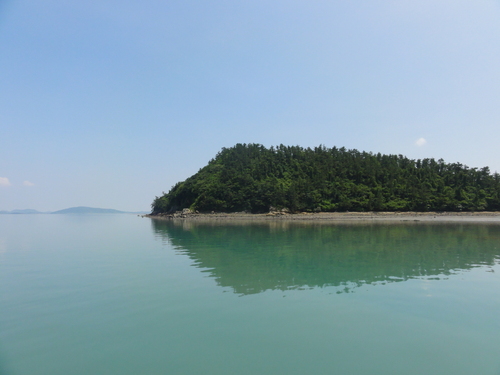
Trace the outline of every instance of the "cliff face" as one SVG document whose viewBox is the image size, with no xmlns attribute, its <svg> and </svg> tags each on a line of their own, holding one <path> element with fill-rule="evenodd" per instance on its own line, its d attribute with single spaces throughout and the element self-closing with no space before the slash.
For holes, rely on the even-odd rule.
<svg viewBox="0 0 500 375">
<path fill-rule="evenodd" d="M 441 160 L 428 159 L 412 160 L 400 155 L 385 155 L 334 148 L 317 147 L 313 149 L 282 145 L 269 148 L 256 144 L 238 144 L 231 148 L 224 148 L 197 173 L 186 180 L 178 183 L 167 193 L 160 197 L 156 197 L 151 207 L 154 214 L 178 211 L 187 208 L 204 212 L 266 212 L 271 209 L 297 211 L 321 212 L 344 211 L 495 211 L 500 209 L 500 176 L 496 173 L 492 175 L 487 167 L 481 169 L 469 168 L 459 163 L 448 164 Z"/>
</svg>

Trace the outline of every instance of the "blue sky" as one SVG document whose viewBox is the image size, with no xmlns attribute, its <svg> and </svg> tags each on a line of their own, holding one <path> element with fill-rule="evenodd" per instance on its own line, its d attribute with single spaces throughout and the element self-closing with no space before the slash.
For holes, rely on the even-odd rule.
<svg viewBox="0 0 500 375">
<path fill-rule="evenodd" d="M 69 1 L 2 0 L 0 4 L 0 210 L 32 208 L 47 212 L 79 205 L 127 210 L 148 210 L 154 197 L 201 169 L 221 148 L 240 143 L 260 143 L 266 145 L 333 146 L 419 158 L 432 158 L 500 171 L 500 1 L 421 0 L 417 1 L 293 1 L 208 1 L 104 0 Z"/>
</svg>

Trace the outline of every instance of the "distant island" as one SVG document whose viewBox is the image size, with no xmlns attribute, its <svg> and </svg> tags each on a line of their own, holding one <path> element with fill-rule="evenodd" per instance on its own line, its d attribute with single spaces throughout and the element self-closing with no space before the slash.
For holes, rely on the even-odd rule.
<svg viewBox="0 0 500 375">
<path fill-rule="evenodd" d="M 94 208 L 88 207 L 80 206 L 78 207 L 74 207 L 52 212 L 52 214 L 117 214 L 128 213 L 126 212 L 113 209 Z"/>
<path fill-rule="evenodd" d="M 144 211 L 136 212 L 129 212 L 121 211 L 113 209 L 93 208 L 91 207 L 79 206 L 56 211 L 52 212 L 41 212 L 33 209 L 29 209 L 6 211 L 0 211 L 0 214 L 143 214 L 148 213 Z"/>
<path fill-rule="evenodd" d="M 224 148 L 198 172 L 184 181 L 176 183 L 169 192 L 155 198 L 152 204 L 152 215 L 171 213 L 185 209 L 202 212 L 245 212 L 260 213 L 276 210 L 291 212 L 306 212 L 387 211 L 391 212 L 406 211 L 424 212 L 429 211 L 500 211 L 500 174 L 490 172 L 489 168 L 470 168 L 459 163 L 446 163 L 441 159 L 410 159 L 402 155 L 386 155 L 341 148 L 320 146 L 313 149 L 296 146 L 281 146 L 267 148 L 259 144 L 238 144 L 230 148 Z"/>
<path fill-rule="evenodd" d="M 40 214 L 51 213 L 49 212 L 42 212 L 32 209 L 14 209 L 16 210 L 8 211 L 0 211 L 0 214 Z"/>
</svg>

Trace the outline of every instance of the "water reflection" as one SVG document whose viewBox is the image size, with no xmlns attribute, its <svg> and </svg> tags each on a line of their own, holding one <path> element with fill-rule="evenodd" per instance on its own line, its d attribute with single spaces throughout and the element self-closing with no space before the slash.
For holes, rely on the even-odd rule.
<svg viewBox="0 0 500 375">
<path fill-rule="evenodd" d="M 475 267 L 484 266 L 490 269 L 500 261 L 500 226 L 496 224 L 434 224 L 415 223 L 409 224 L 355 223 L 343 224 L 280 222 L 212 222 L 151 220 L 154 233 L 192 259 L 196 267 L 203 268 L 223 287 L 231 287 L 235 293 L 245 295 L 271 290 L 283 290 L 331 286 L 337 287 L 337 293 L 350 292 L 365 284 L 382 284 L 388 282 L 404 281 L 413 278 L 440 278 Z"/>
</svg>

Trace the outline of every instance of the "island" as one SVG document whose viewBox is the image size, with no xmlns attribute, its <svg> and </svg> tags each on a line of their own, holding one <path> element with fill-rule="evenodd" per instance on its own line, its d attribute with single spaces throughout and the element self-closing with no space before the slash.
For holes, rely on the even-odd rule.
<svg viewBox="0 0 500 375">
<path fill-rule="evenodd" d="M 259 144 L 237 144 L 233 147 L 224 148 L 198 172 L 184 181 L 176 183 L 168 192 L 156 197 L 153 202 L 151 215 L 165 215 L 177 212 L 224 213 L 244 212 L 256 214 L 270 213 L 380 212 L 478 212 L 500 211 L 500 174 L 491 172 L 488 167 L 470 168 L 460 163 L 448 163 L 430 158 L 413 160 L 402 155 L 384 155 L 380 153 L 364 152 L 353 149 L 320 146 L 313 148 L 280 145 L 268 148 Z"/>
</svg>

